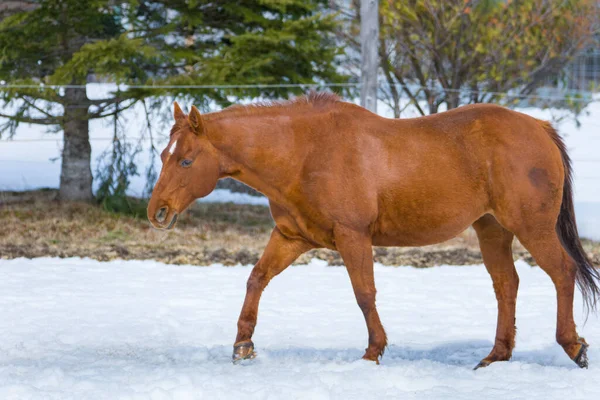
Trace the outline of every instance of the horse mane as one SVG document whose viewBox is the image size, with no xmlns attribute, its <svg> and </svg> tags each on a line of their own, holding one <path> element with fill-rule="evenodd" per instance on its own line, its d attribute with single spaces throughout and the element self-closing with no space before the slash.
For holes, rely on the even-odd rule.
<svg viewBox="0 0 600 400">
<path fill-rule="evenodd" d="M 246 105 L 233 105 L 217 112 L 205 114 L 202 116 L 210 116 L 211 118 L 226 117 L 237 115 L 252 115 L 261 114 L 269 110 L 294 109 L 304 109 L 308 108 L 313 109 L 324 109 L 340 103 L 341 99 L 337 94 L 329 92 L 321 92 L 311 91 L 307 94 L 288 100 L 263 101 Z"/>
</svg>

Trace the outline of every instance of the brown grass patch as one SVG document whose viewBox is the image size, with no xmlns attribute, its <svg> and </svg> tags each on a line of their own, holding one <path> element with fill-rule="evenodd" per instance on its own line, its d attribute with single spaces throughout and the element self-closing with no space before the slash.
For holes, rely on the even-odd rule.
<svg viewBox="0 0 600 400">
<path fill-rule="evenodd" d="M 0 258 L 28 257 L 88 257 L 103 261 L 115 259 L 152 259 L 172 264 L 208 265 L 214 263 L 229 265 L 256 263 L 268 240 L 273 224 L 268 208 L 260 206 L 213 203 L 198 203 L 182 215 L 175 229 L 168 231 L 160 231 L 152 228 L 147 220 L 109 212 L 95 205 L 71 203 L 63 204 L 56 200 L 56 191 L 36 191 L 20 193 L 0 192 Z M 375 261 L 385 265 L 410 265 L 422 267 L 444 264 L 457 265 L 482 263 L 474 231 L 468 230 L 456 238 L 442 244 L 417 248 L 374 248 Z M 320 249 L 304 254 L 296 263 L 305 263 L 314 257 L 328 261 L 332 265 L 342 265 L 342 260 L 337 252 Z M 584 246 L 591 254 L 596 263 L 600 262 L 600 244 L 584 240 Z M 532 264 L 532 259 L 519 244 L 515 243 L 514 248 L 515 258 L 523 258 Z"/>
</svg>

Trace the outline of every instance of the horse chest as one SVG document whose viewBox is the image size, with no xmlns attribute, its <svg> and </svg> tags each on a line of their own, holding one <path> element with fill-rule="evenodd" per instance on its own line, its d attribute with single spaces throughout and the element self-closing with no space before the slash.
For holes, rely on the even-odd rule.
<svg viewBox="0 0 600 400">
<path fill-rule="evenodd" d="M 278 228 L 284 236 L 291 238 L 302 238 L 319 246 L 334 249 L 335 247 L 333 236 L 333 227 L 329 228 L 318 218 L 311 218 L 311 214 L 300 210 L 294 207 L 283 207 L 270 200 L 271 214 Z"/>
</svg>

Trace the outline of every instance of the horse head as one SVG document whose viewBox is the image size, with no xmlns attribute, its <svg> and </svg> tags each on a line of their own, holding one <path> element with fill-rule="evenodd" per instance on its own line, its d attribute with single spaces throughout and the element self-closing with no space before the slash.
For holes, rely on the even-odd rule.
<svg viewBox="0 0 600 400">
<path fill-rule="evenodd" d="M 195 200 L 211 193 L 214 189 L 220 176 L 219 155 L 208 139 L 201 114 L 196 107 L 192 106 L 189 116 L 184 113 L 175 101 L 174 106 L 174 116 L 175 122 L 171 130 L 170 139 L 168 144 L 161 154 L 162 166 L 161 172 L 152 194 L 147 211 L 148 218 L 154 227 L 162 229 L 172 229 L 177 220 L 177 216 L 181 213 Z"/>
</svg>

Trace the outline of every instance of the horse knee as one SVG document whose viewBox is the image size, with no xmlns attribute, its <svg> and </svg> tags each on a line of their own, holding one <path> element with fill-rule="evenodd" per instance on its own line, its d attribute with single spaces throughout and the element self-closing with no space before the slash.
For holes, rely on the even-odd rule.
<svg viewBox="0 0 600 400">
<path fill-rule="evenodd" d="M 361 310 L 365 313 L 375 308 L 375 302 L 376 292 L 360 292 L 362 293 L 357 293 L 356 296 L 357 303 Z"/>
</svg>

